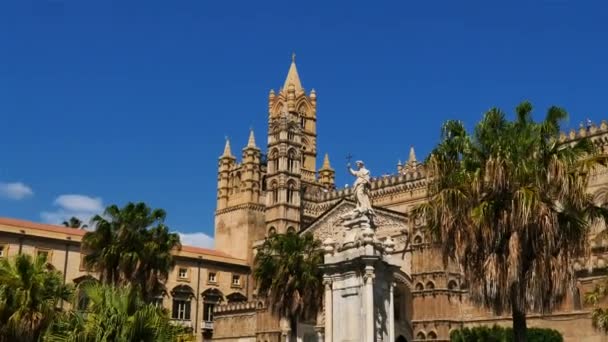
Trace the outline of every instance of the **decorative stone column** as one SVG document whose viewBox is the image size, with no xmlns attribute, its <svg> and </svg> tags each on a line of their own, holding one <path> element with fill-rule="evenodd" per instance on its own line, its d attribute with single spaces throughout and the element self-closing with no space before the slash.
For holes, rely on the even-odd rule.
<svg viewBox="0 0 608 342">
<path fill-rule="evenodd" d="M 374 342 L 374 323 L 375 319 L 374 310 L 374 303 L 373 296 L 374 298 L 373 287 L 374 271 L 374 267 L 370 265 L 365 266 L 364 281 L 365 314 L 365 337 L 364 341 L 369 342 Z"/>
<path fill-rule="evenodd" d="M 389 314 L 388 312 L 389 321 L 388 338 L 390 342 L 395 341 L 395 329 L 394 306 L 394 291 L 395 283 L 391 281 L 389 284 Z M 384 241 L 384 245 L 385 251 L 389 259 L 394 250 L 395 242 L 389 235 Z"/>
<path fill-rule="evenodd" d="M 394 306 L 394 290 L 395 284 L 396 283 L 392 282 L 389 285 L 389 328 L 388 333 L 389 337 L 389 341 L 395 341 L 395 327 Z"/>
<path fill-rule="evenodd" d="M 325 301 L 324 314 L 325 337 L 325 342 L 332 342 L 332 329 L 333 311 L 332 290 L 331 285 L 332 283 L 330 278 L 326 277 L 323 282 L 325 287 L 324 300 Z"/>
</svg>

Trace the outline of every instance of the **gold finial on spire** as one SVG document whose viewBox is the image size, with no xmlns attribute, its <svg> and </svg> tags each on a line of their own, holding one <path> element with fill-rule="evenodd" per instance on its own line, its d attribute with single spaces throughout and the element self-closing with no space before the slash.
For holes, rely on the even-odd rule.
<svg viewBox="0 0 608 342">
<path fill-rule="evenodd" d="M 292 56 L 292 61 L 283 87 L 281 91 L 286 91 L 289 89 L 290 85 L 292 85 L 294 90 L 295 90 L 296 94 L 302 92 L 303 88 L 300 80 L 296 66 L 295 59 L 295 53 L 293 53 Z"/>
</svg>

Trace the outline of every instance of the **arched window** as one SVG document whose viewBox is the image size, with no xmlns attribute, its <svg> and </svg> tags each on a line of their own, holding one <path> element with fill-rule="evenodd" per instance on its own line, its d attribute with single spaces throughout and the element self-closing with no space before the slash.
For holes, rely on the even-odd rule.
<svg viewBox="0 0 608 342">
<path fill-rule="evenodd" d="M 416 339 L 421 340 L 425 340 L 426 338 L 425 334 L 423 334 L 425 333 L 421 331 L 416 335 Z"/>
<path fill-rule="evenodd" d="M 288 132 L 288 140 L 293 141 L 295 136 L 295 134 L 293 130 L 291 129 L 289 129 Z"/>
<path fill-rule="evenodd" d="M 268 231 L 268 236 L 274 236 L 276 233 L 276 228 L 272 226 L 271 226 Z"/>
<path fill-rule="evenodd" d="M 418 235 L 414 237 L 414 244 L 421 244 L 422 242 L 422 237 L 419 235 Z"/>
<path fill-rule="evenodd" d="M 172 290 L 171 294 L 173 298 L 172 309 L 171 317 L 176 320 L 189 321 L 191 320 L 191 301 L 194 296 L 194 292 L 190 286 L 186 285 L 178 285 Z"/>
<path fill-rule="evenodd" d="M 87 311 L 90 301 L 86 293 L 86 287 L 99 283 L 97 279 L 89 275 L 85 275 L 74 279 L 73 281 L 76 286 L 75 294 L 77 301 L 77 309 L 81 311 Z"/>
<path fill-rule="evenodd" d="M 277 149 L 273 149 L 269 155 L 269 164 L 271 167 L 269 171 L 270 173 L 277 172 L 279 168 L 279 164 L 278 151 Z"/>
<path fill-rule="evenodd" d="M 291 172 L 295 172 L 296 170 L 296 153 L 292 148 L 288 153 L 288 171 Z"/>
<path fill-rule="evenodd" d="M 430 341 L 431 340 L 437 339 L 437 336 L 435 332 L 432 331 L 428 333 L 427 337 Z"/>
<path fill-rule="evenodd" d="M 434 283 L 432 281 L 428 281 L 426 284 L 426 289 L 429 290 L 433 290 L 435 287 Z"/>
<path fill-rule="evenodd" d="M 294 203 L 295 201 L 294 197 L 295 193 L 295 187 L 296 187 L 294 182 L 290 181 L 288 184 L 287 189 L 287 202 L 290 203 Z"/>
<path fill-rule="evenodd" d="M 294 227 L 293 226 L 289 226 L 291 227 L 288 227 L 287 232 L 288 233 L 292 234 L 296 232 Z"/>
<path fill-rule="evenodd" d="M 302 103 L 299 107 L 298 109 L 298 113 L 300 118 L 300 125 L 303 130 L 306 128 L 306 124 L 307 122 L 306 118 L 308 110 L 308 108 L 306 104 Z"/>
<path fill-rule="evenodd" d="M 415 286 L 415 290 L 420 291 L 422 291 L 424 289 L 424 285 L 422 283 L 418 282 Z"/>
<path fill-rule="evenodd" d="M 276 181 L 273 181 L 271 185 L 272 203 L 277 203 L 278 201 L 278 186 Z"/>
<path fill-rule="evenodd" d="M 226 298 L 229 304 L 230 303 L 245 302 L 247 301 L 247 297 L 241 293 L 239 292 L 234 292 L 226 296 Z"/>
<path fill-rule="evenodd" d="M 201 293 L 203 300 L 203 321 L 208 322 L 213 322 L 213 310 L 223 299 L 223 293 L 216 288 L 209 288 Z"/>
<path fill-rule="evenodd" d="M 454 290 L 458 289 L 458 286 L 456 281 L 454 280 L 450 280 L 448 283 L 448 289 L 450 290 Z"/>
</svg>

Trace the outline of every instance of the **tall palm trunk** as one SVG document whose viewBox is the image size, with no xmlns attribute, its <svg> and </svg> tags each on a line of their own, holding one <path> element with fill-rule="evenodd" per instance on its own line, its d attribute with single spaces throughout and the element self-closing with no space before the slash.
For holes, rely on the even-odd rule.
<svg viewBox="0 0 608 342">
<path fill-rule="evenodd" d="M 518 284 L 518 283 L 512 286 L 511 293 L 512 291 L 511 300 L 512 313 L 513 333 L 513 342 L 527 342 L 527 331 L 526 314 L 524 306 L 524 292 L 521 285 Z"/>
</svg>

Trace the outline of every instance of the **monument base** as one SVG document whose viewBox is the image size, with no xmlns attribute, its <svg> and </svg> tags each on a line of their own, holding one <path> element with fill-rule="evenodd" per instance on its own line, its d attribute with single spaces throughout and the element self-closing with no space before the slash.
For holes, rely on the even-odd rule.
<svg viewBox="0 0 608 342">
<path fill-rule="evenodd" d="M 324 273 L 325 295 L 325 342 L 360 341 L 368 342 L 381 341 L 394 341 L 393 292 L 393 274 L 399 269 L 398 265 L 392 262 L 390 255 L 394 247 L 394 242 L 389 238 L 383 241 L 378 241 L 373 230 L 368 221 L 354 220 L 349 222 L 355 224 L 342 227 L 344 232 L 344 238 L 339 247 L 332 239 L 327 239 L 324 243 L 325 254 L 323 267 Z"/>
</svg>

